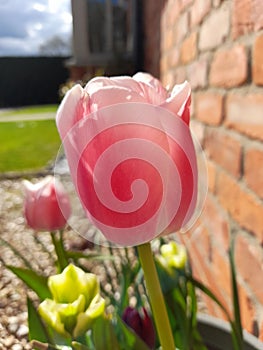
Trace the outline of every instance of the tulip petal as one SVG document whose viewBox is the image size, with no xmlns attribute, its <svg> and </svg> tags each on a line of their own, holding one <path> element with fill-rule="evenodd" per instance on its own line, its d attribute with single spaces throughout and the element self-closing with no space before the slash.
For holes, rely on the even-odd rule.
<svg viewBox="0 0 263 350">
<path fill-rule="evenodd" d="M 162 258 L 166 261 L 166 264 L 168 267 L 175 268 L 183 269 L 185 266 L 187 260 L 187 256 L 186 249 L 183 245 L 178 244 L 175 242 L 169 242 L 171 243 L 162 245 L 160 249 Z"/>
<path fill-rule="evenodd" d="M 170 95 L 157 79 L 146 73 L 137 73 L 132 77 L 94 78 L 84 87 L 85 96 L 78 90 L 72 98 L 70 109 L 72 116 L 69 123 L 65 115 L 66 127 L 61 126 L 60 131 L 72 179 L 84 210 L 90 222 L 98 228 L 107 240 L 113 243 L 124 246 L 141 244 L 149 241 L 156 237 L 179 230 L 189 222 L 195 210 L 197 194 L 197 166 L 195 150 L 189 126 L 191 94 L 190 85 L 186 82 L 174 87 Z M 66 96 L 70 104 L 71 98 Z M 60 120 L 58 112 L 58 126 Z M 62 114 L 67 114 L 66 109 Z"/>
<path fill-rule="evenodd" d="M 142 94 L 142 92 L 140 84 L 132 78 L 128 76 L 117 76 L 119 77 L 114 77 L 110 78 L 106 77 L 96 77 L 90 80 L 87 84 L 84 89 L 86 90 L 89 95 L 91 95 L 96 92 L 102 88 L 107 87 L 111 87 L 113 86 L 128 89 L 129 91 L 133 91 L 138 94 Z"/>
<path fill-rule="evenodd" d="M 54 301 L 50 299 L 46 299 L 39 305 L 38 310 L 40 315 L 46 323 L 52 327 L 56 332 L 66 337 L 70 337 L 70 335 L 65 329 L 64 325 L 61 320 L 60 316 L 58 312 L 57 303 Z"/>
<path fill-rule="evenodd" d="M 56 117 L 56 121 L 59 133 L 62 139 L 65 137 L 68 132 L 80 118 L 79 119 L 80 114 L 82 117 L 88 114 L 89 97 L 87 93 L 81 86 L 82 85 L 76 84 L 72 89 L 68 91 L 63 100 L 57 112 Z"/>
<path fill-rule="evenodd" d="M 151 74 L 141 72 L 137 72 L 133 77 L 134 80 L 141 83 L 146 84 L 149 86 L 151 86 L 160 96 L 161 94 L 161 98 L 166 98 L 168 94 L 167 90 L 166 90 L 158 79 L 154 78 Z"/>
<path fill-rule="evenodd" d="M 171 96 L 160 106 L 162 107 L 169 110 L 173 113 L 179 116 L 188 124 L 189 124 L 189 120 L 190 114 L 189 109 L 190 105 L 191 89 L 190 85 L 187 81 L 182 84 L 178 85 L 176 85 L 172 91 Z"/>
<path fill-rule="evenodd" d="M 145 73 L 139 72 L 139 73 L 134 74 L 133 79 L 140 83 L 144 95 L 147 101 L 148 102 L 155 105 L 160 105 L 165 101 L 168 96 L 168 92 L 167 91 L 162 85 L 158 79 L 156 79 L 151 75 L 147 73 Z"/>
<path fill-rule="evenodd" d="M 94 93 L 90 96 L 91 102 L 91 107 L 90 111 L 95 112 L 104 107 L 108 107 L 108 106 L 125 102 L 141 102 L 143 103 L 148 101 L 141 95 L 137 93 L 132 90 L 121 87 L 115 86 L 107 86 L 98 90 L 93 92 Z"/>
<path fill-rule="evenodd" d="M 99 291 L 99 285 L 97 279 L 95 275 L 90 273 L 86 273 L 81 269 L 71 264 L 65 268 L 61 274 L 54 275 L 49 277 L 48 284 L 53 297 L 56 302 L 63 303 L 70 303 L 77 299 L 80 294 L 84 295 L 86 299 L 86 307 L 94 297 Z M 74 288 L 71 286 L 74 285 Z"/>
<path fill-rule="evenodd" d="M 34 184 L 26 180 L 23 182 L 25 190 L 24 215 L 29 226 L 35 230 L 50 231 L 63 228 L 65 225 L 70 215 L 71 211 L 69 199 L 62 184 L 52 176 L 47 176 L 41 181 Z"/>
<path fill-rule="evenodd" d="M 79 313 L 77 320 L 76 326 L 75 326 L 73 334 L 74 337 L 77 337 L 84 333 L 86 330 L 90 328 L 94 320 L 100 316 L 103 315 L 105 307 L 105 301 L 98 293 L 93 299 L 90 304 L 88 308 L 85 312 Z"/>
</svg>

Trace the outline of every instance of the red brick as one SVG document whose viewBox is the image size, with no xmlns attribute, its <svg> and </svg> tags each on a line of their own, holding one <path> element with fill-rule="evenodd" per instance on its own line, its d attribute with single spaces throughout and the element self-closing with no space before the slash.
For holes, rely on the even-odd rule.
<svg viewBox="0 0 263 350">
<path fill-rule="evenodd" d="M 207 161 L 208 182 L 208 190 L 212 193 L 216 192 L 215 191 L 216 177 L 217 170 L 216 172 L 216 167 L 214 163 L 208 160 Z"/>
<path fill-rule="evenodd" d="M 213 160 L 218 164 L 237 178 L 240 176 L 241 166 L 242 146 L 238 139 L 233 137 L 228 134 L 217 129 L 209 129 L 206 133 L 204 147 L 205 151 L 209 158 Z"/>
<path fill-rule="evenodd" d="M 162 35 L 162 47 L 164 51 L 168 51 L 173 45 L 174 37 L 174 33 L 172 28 L 167 28 L 163 37 Z"/>
<path fill-rule="evenodd" d="M 244 288 L 244 287 L 240 285 L 238 286 L 239 296 L 240 312 L 241 316 L 241 320 L 243 328 L 247 330 L 248 332 L 253 333 L 254 327 L 254 322 L 256 318 L 255 311 L 251 298 L 249 297 L 247 292 Z"/>
<path fill-rule="evenodd" d="M 217 8 L 218 7 L 220 6 L 223 1 L 224 0 L 213 0 L 213 6 Z"/>
<path fill-rule="evenodd" d="M 263 275 L 263 256 L 262 247 L 257 246 L 252 244 L 248 239 L 239 234 L 236 239 L 235 252 L 235 263 L 237 272 L 242 276 L 244 282 L 249 286 L 253 293 L 257 298 L 260 303 L 263 304 L 263 291 L 262 287 Z"/>
<path fill-rule="evenodd" d="M 221 286 L 218 285 L 213 272 L 210 267 L 209 263 L 206 262 L 207 258 L 204 254 L 203 249 L 199 250 L 192 240 L 186 233 L 182 238 L 187 248 L 190 253 L 190 258 L 193 271 L 194 277 L 200 281 L 210 289 L 227 309 L 229 309 L 228 305 L 225 299 Z M 204 301 L 205 301 L 210 314 L 224 319 L 224 314 L 220 308 L 210 298 L 204 297 L 202 294 Z"/>
<path fill-rule="evenodd" d="M 214 125 L 218 125 L 221 123 L 223 115 L 223 97 L 222 95 L 218 93 L 208 92 L 197 93 L 195 100 L 195 117 L 199 120 L 207 124 Z"/>
<path fill-rule="evenodd" d="M 212 13 L 203 23 L 200 30 L 199 41 L 199 48 L 201 51 L 208 50 L 215 48 L 219 46 L 224 42 L 228 35 L 230 27 L 230 15 L 229 2 L 224 2 L 220 8 L 215 12 Z"/>
<path fill-rule="evenodd" d="M 202 147 L 204 139 L 204 134 L 205 128 L 203 124 L 198 122 L 195 120 L 191 120 L 191 131 L 198 141 L 201 146 Z"/>
<path fill-rule="evenodd" d="M 246 81 L 248 73 L 248 68 L 247 54 L 244 45 L 239 45 L 227 50 L 221 50 L 216 53 L 212 62 L 210 72 L 210 84 L 214 86 L 222 87 L 227 88 L 233 87 L 241 85 Z"/>
<path fill-rule="evenodd" d="M 194 1 L 192 0 L 181 0 L 181 11 L 182 11 Z"/>
<path fill-rule="evenodd" d="M 228 255 L 222 255 L 218 250 L 217 246 L 213 246 L 212 255 L 212 263 L 211 270 L 213 271 L 214 275 L 216 281 L 218 286 L 220 286 L 221 289 L 224 294 L 225 298 L 229 305 L 231 305 L 232 290 L 231 285 L 230 267 Z"/>
<path fill-rule="evenodd" d="M 198 221 L 190 231 L 186 233 L 187 237 L 187 238 L 191 240 L 191 245 L 192 245 L 196 246 L 201 253 L 205 261 L 209 262 L 210 261 L 211 251 L 211 239 L 209 231 Z"/>
<path fill-rule="evenodd" d="M 232 34 L 233 38 L 237 38 L 239 36 L 252 32 L 260 30 L 263 26 L 263 15 L 262 17 L 263 9 L 263 0 L 233 0 L 232 21 Z"/>
<path fill-rule="evenodd" d="M 183 83 L 186 79 L 186 72 L 184 67 L 183 66 L 181 67 L 176 68 L 176 69 L 174 73 L 174 79 L 175 77 L 174 83 L 178 84 Z"/>
<path fill-rule="evenodd" d="M 252 70 L 253 82 L 258 85 L 263 85 L 263 35 L 259 35 L 255 40 L 252 57 Z"/>
<path fill-rule="evenodd" d="M 211 0 L 196 0 L 193 5 L 191 9 L 191 27 L 192 27 L 201 23 L 203 19 L 209 12 L 211 8 Z"/>
<path fill-rule="evenodd" d="M 263 152 L 262 148 L 260 149 L 251 148 L 245 153 L 244 172 L 245 181 L 251 189 L 263 199 Z"/>
<path fill-rule="evenodd" d="M 174 32 L 175 40 L 175 44 L 179 44 L 186 36 L 188 32 L 189 28 L 189 17 L 187 12 L 186 12 L 179 17 L 177 23 L 176 21 Z"/>
<path fill-rule="evenodd" d="M 192 89 L 201 88 L 203 88 L 207 86 L 207 80 L 208 62 L 206 58 L 202 58 L 190 64 L 187 68 L 187 80 L 190 82 Z"/>
<path fill-rule="evenodd" d="M 174 71 L 173 73 L 171 70 L 167 70 L 169 71 L 163 72 L 161 77 L 163 85 L 169 90 L 169 88 L 170 90 L 172 86 L 173 87 L 176 82 Z"/>
<path fill-rule="evenodd" d="M 181 62 L 184 64 L 186 64 L 194 60 L 197 54 L 197 34 L 198 33 L 194 32 L 184 40 L 181 47 Z"/>
<path fill-rule="evenodd" d="M 230 214 L 237 223 L 242 227 L 246 229 L 256 236 L 259 242 L 262 243 L 263 241 L 263 207 L 261 203 L 257 201 L 255 197 L 242 188 L 240 186 L 236 181 L 229 176 L 221 172 L 218 176 L 217 181 L 216 190 L 219 200 L 221 204 Z"/>
<path fill-rule="evenodd" d="M 213 199 L 211 195 L 208 194 L 205 204 L 204 210 L 201 217 L 203 224 L 211 235 L 212 235 L 214 243 L 219 247 L 221 251 L 227 251 L 229 247 L 229 230 L 228 219 L 226 215 L 218 203 Z"/>
<path fill-rule="evenodd" d="M 160 71 L 162 77 L 167 71 L 169 66 L 168 63 L 168 55 L 162 55 L 160 62 Z"/>
<path fill-rule="evenodd" d="M 169 68 L 172 68 L 177 66 L 179 62 L 180 57 L 180 53 L 177 47 L 174 47 L 168 54 L 167 61 L 168 59 L 168 64 Z"/>
<path fill-rule="evenodd" d="M 262 115 L 263 107 L 263 95 L 258 93 L 259 94 L 250 94 L 244 95 L 232 94 L 228 96 L 226 103 L 226 125 L 251 137 L 263 140 L 263 119 Z"/>
<path fill-rule="evenodd" d="M 172 1 L 174 2 L 169 2 L 169 6 L 166 7 L 166 9 L 165 13 L 167 18 L 167 24 L 169 27 L 173 27 L 177 20 L 180 13 L 180 5 L 178 1 Z M 150 4 L 149 2 L 149 6 L 152 6 L 151 2 Z"/>
<path fill-rule="evenodd" d="M 259 341 L 260 339 L 263 343 L 263 321 L 262 321 L 260 326 L 259 329 Z"/>
</svg>

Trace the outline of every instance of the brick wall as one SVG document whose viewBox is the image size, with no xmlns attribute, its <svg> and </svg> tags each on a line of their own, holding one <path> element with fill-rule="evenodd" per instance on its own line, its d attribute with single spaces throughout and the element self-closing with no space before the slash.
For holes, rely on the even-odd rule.
<svg viewBox="0 0 263 350">
<path fill-rule="evenodd" d="M 235 258 L 237 269 L 241 307 L 244 328 L 263 339 L 263 14 L 263 0 L 172 0 L 162 1 L 154 0 L 162 6 L 160 17 L 160 45 L 149 48 L 150 35 L 145 30 L 145 38 L 148 58 L 144 69 L 154 74 L 158 71 L 154 65 L 159 54 L 160 77 L 165 85 L 171 86 L 187 79 L 191 83 L 193 91 L 192 116 L 191 125 L 201 144 L 207 157 L 208 183 L 209 188 L 204 210 L 192 231 L 182 237 L 190 250 L 195 274 L 210 286 L 227 308 L 231 310 L 231 297 L 229 267 L 227 254 L 231 235 L 236 236 Z M 206 300 L 209 312 L 219 317 L 224 317 L 212 301 Z M 154 37 L 154 26 L 149 17 L 144 26 L 150 29 Z M 145 17 L 149 11 L 145 5 Z"/>
</svg>

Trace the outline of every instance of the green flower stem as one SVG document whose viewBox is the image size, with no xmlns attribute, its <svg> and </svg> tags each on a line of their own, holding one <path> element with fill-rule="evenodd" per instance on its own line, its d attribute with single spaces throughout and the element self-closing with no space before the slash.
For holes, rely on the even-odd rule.
<svg viewBox="0 0 263 350">
<path fill-rule="evenodd" d="M 169 320 L 165 303 L 155 265 L 152 252 L 150 243 L 145 243 L 145 244 L 138 246 L 138 250 L 139 256 L 144 274 L 147 289 L 150 302 L 152 309 L 154 319 L 162 350 L 174 350 L 175 348 L 174 340 Z"/>
<path fill-rule="evenodd" d="M 56 232 L 52 232 L 54 231 L 50 232 L 51 237 L 57 257 L 57 262 L 58 266 L 57 267 L 58 273 L 62 272 L 64 269 L 68 264 L 68 262 L 64 246 L 63 239 L 63 233 L 64 232 L 60 231 L 60 236 L 58 240 L 56 237 Z"/>
</svg>

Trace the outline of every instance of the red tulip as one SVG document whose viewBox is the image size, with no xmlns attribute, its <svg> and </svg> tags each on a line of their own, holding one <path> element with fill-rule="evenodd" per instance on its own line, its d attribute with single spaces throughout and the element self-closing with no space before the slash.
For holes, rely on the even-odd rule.
<svg viewBox="0 0 263 350">
<path fill-rule="evenodd" d="M 189 126 L 190 87 L 187 82 L 175 86 L 171 93 L 167 92 L 158 80 L 147 74 L 139 73 L 132 77 L 94 78 L 83 89 L 79 84 L 72 88 L 66 95 L 57 113 L 57 126 L 62 139 L 73 182 L 87 216 L 92 223 L 97 226 L 109 241 L 125 246 L 142 244 L 162 235 L 177 231 L 187 223 L 193 215 L 196 204 L 197 188 L 197 172 L 196 157 Z"/>
<path fill-rule="evenodd" d="M 123 321 L 131 328 L 132 328 L 135 333 L 151 348 L 149 349 L 153 349 L 155 345 L 155 332 L 154 328 L 153 323 L 147 312 L 145 308 L 143 308 L 143 315 L 140 314 L 136 309 L 131 307 L 127 307 L 124 312 L 122 316 Z"/>
<path fill-rule="evenodd" d="M 24 182 L 26 193 L 24 205 L 24 214 L 28 225 L 35 230 L 44 231 L 51 231 L 64 228 L 71 211 L 69 199 L 62 184 L 52 176 L 49 176 L 38 183 L 34 184 L 26 180 Z"/>
</svg>

